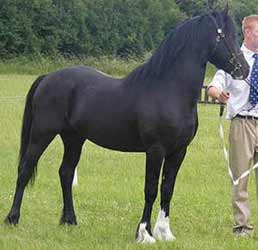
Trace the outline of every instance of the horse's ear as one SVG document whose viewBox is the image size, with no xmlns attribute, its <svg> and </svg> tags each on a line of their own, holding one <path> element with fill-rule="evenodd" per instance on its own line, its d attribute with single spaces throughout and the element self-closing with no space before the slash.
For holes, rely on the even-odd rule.
<svg viewBox="0 0 258 250">
<path fill-rule="evenodd" d="M 228 2 L 227 3 L 224 10 L 223 9 L 223 13 L 226 17 L 227 16 L 229 11 L 229 7 Z"/>
</svg>

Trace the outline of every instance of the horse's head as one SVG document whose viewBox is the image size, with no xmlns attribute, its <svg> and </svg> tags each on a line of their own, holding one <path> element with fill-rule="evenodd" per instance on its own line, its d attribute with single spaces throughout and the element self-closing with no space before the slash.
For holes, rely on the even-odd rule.
<svg viewBox="0 0 258 250">
<path fill-rule="evenodd" d="M 246 61 L 241 51 L 238 43 L 236 37 L 236 33 L 235 28 L 233 22 L 231 18 L 228 14 L 228 7 L 226 9 L 220 12 L 213 12 L 208 15 L 210 21 L 209 40 L 211 45 L 210 48 L 209 61 L 217 67 L 217 68 L 222 69 L 231 75 L 235 79 L 246 79 L 248 75 L 249 71 L 249 66 Z"/>
</svg>

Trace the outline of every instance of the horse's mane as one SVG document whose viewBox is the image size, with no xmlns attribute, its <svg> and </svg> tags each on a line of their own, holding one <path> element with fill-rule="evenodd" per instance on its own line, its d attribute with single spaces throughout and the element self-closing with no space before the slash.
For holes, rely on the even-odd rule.
<svg viewBox="0 0 258 250">
<path fill-rule="evenodd" d="M 181 51 L 187 47 L 189 51 L 192 49 L 194 51 L 199 42 L 199 38 L 203 33 L 208 32 L 201 26 L 203 19 L 209 15 L 205 14 L 187 20 L 179 24 L 173 29 L 169 33 L 154 53 L 146 63 L 140 66 L 130 73 L 125 79 L 126 82 L 129 82 L 141 79 L 145 79 L 149 77 L 153 79 L 160 78 L 161 75 L 172 67 Z M 209 13 L 216 18 L 220 15 L 217 12 Z"/>
</svg>

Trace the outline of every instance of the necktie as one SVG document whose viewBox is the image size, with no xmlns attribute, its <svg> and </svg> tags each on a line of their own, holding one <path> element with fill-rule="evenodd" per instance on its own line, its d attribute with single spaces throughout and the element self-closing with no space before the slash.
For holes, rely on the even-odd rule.
<svg viewBox="0 0 258 250">
<path fill-rule="evenodd" d="M 254 54 L 253 57 L 255 59 L 252 70 L 251 75 L 250 82 L 251 80 L 250 92 L 249 96 L 249 100 L 250 104 L 254 107 L 258 102 L 258 54 Z"/>
</svg>

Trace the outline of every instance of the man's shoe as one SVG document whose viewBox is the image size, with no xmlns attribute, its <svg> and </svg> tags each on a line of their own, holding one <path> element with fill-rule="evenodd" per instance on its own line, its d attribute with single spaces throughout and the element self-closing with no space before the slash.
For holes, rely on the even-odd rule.
<svg viewBox="0 0 258 250">
<path fill-rule="evenodd" d="M 233 233 L 236 238 L 240 237 L 243 238 L 248 238 L 252 237 L 253 231 L 253 227 L 251 226 L 237 226 L 239 227 L 234 227 L 233 229 Z"/>
</svg>

